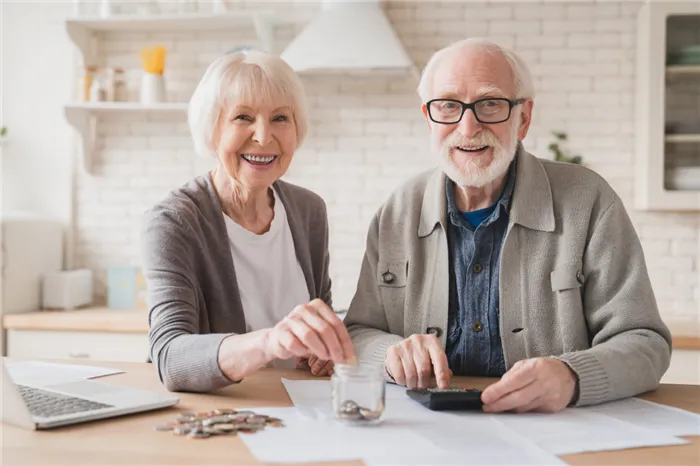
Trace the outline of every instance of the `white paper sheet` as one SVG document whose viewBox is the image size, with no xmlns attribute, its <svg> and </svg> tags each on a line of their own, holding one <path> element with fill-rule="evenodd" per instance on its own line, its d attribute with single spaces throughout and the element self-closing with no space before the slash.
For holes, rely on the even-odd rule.
<svg viewBox="0 0 700 466">
<path fill-rule="evenodd" d="M 636 425 L 594 412 L 576 408 L 569 408 L 559 413 L 553 414 L 544 413 L 506 414 L 492 415 L 493 419 L 525 437 L 549 452 L 557 455 L 653 446 L 677 445 L 690 442 L 658 431 Z"/>
<path fill-rule="evenodd" d="M 700 436 L 700 415 L 673 407 L 663 405 L 636 398 L 632 398 L 581 409 L 594 412 L 637 425 L 642 425 L 650 429 L 670 435 L 685 436 Z"/>
<path fill-rule="evenodd" d="M 50 363 L 38 361 L 19 361 L 21 362 L 6 363 L 5 366 L 14 382 L 20 384 L 39 386 L 44 386 L 67 382 L 71 382 L 94 378 L 124 372 L 122 371 L 103 367 Z"/>
<path fill-rule="evenodd" d="M 331 407 L 330 383 L 326 381 L 295 381 L 283 379 L 283 383 L 296 407 L 303 409 L 299 415 L 307 420 L 307 425 L 324 425 L 324 430 L 342 432 L 343 438 L 354 444 L 351 449 L 369 465 L 436 465 L 466 464 L 520 464 L 525 465 L 564 464 L 560 459 L 492 420 L 490 416 L 483 413 L 447 413 L 431 411 L 405 395 L 406 388 L 390 384 L 386 386 L 386 405 L 384 419 L 380 425 L 371 427 L 347 427 L 334 419 Z M 371 437 L 383 445 L 381 450 L 364 447 L 366 440 L 354 432 L 371 432 Z M 428 449 L 424 446 L 426 440 L 433 447 Z M 421 448 L 406 447 L 410 442 Z"/>
<path fill-rule="evenodd" d="M 385 428 L 381 426 L 363 427 L 350 427 L 328 420 L 310 420 L 300 415 L 295 408 L 250 408 L 257 413 L 278 417 L 284 421 L 285 428 L 268 428 L 253 435 L 240 435 L 241 439 L 261 463 L 286 463 L 354 460 L 368 458 L 383 458 L 404 455 L 409 456 L 421 455 L 427 458 L 440 457 L 444 453 L 429 441 L 405 428 Z"/>
</svg>

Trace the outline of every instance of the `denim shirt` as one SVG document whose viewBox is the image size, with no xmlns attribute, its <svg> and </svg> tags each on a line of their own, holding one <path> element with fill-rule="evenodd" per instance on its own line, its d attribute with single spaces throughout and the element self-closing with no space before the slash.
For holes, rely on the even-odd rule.
<svg viewBox="0 0 700 466">
<path fill-rule="evenodd" d="M 501 377 L 505 372 L 505 363 L 499 329 L 499 279 L 500 255 L 508 223 L 508 208 L 515 182 L 516 157 L 509 168 L 506 184 L 493 212 L 481 224 L 473 229 L 456 206 L 455 183 L 447 177 L 446 185 L 449 255 L 450 259 L 449 312 L 446 352 L 450 368 L 455 375 L 488 376 Z"/>
</svg>

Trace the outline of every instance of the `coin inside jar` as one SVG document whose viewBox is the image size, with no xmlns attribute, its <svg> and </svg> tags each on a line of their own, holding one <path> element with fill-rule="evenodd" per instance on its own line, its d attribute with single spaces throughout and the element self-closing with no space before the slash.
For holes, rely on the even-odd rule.
<svg viewBox="0 0 700 466">
<path fill-rule="evenodd" d="M 376 410 L 372 410 L 361 406 L 352 400 L 346 400 L 341 405 L 337 413 L 337 418 L 343 421 L 349 421 L 356 424 L 369 423 L 379 420 L 383 412 L 383 406 Z"/>
</svg>

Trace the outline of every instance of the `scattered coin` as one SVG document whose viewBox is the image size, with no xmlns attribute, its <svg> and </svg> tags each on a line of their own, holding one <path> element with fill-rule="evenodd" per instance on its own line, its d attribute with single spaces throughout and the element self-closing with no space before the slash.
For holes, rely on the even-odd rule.
<svg viewBox="0 0 700 466">
<path fill-rule="evenodd" d="M 195 439 L 203 439 L 213 436 L 226 435 L 235 436 L 238 432 L 250 434 L 263 430 L 267 427 L 284 427 L 283 421 L 280 419 L 256 413 L 252 411 L 238 411 L 228 408 L 220 408 L 205 412 L 185 412 L 178 415 L 175 422 L 169 422 L 154 426 L 156 431 L 172 431 L 173 435 L 185 436 Z"/>
</svg>

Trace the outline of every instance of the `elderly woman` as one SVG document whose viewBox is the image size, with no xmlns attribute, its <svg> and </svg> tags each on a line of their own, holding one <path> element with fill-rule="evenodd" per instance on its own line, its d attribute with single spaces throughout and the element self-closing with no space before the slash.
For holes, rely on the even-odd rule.
<svg viewBox="0 0 700 466">
<path fill-rule="evenodd" d="M 306 189 L 281 181 L 307 131 L 307 109 L 302 83 L 289 66 L 279 57 L 262 52 L 248 51 L 223 55 L 209 67 L 193 95 L 189 108 L 189 124 L 197 154 L 218 158 L 216 169 L 178 188 L 146 213 L 143 224 L 142 251 L 144 272 L 148 289 L 150 358 L 155 362 L 161 380 L 170 391 L 210 391 L 237 382 L 264 366 L 308 368 L 315 376 L 331 374 L 333 364 L 355 359 L 350 338 L 342 322 L 331 309 L 331 282 L 329 276 L 328 227 L 326 208 L 322 198 Z"/>
</svg>

